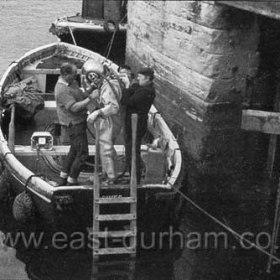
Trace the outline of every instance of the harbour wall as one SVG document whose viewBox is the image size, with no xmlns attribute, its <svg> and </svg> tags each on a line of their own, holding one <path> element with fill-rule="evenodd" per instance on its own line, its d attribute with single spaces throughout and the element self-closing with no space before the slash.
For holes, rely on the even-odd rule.
<svg viewBox="0 0 280 280">
<path fill-rule="evenodd" d="M 269 111 L 275 111 L 275 101 L 280 93 L 280 23 L 275 15 L 269 14 L 271 6 L 252 1 L 252 7 L 248 1 L 175 1 L 134 1 L 128 3 L 127 63 L 131 65 L 135 71 L 144 65 L 154 67 L 156 74 L 155 84 L 157 91 L 156 106 L 178 139 L 183 152 L 185 168 L 185 180 L 182 188 L 197 204 L 227 226 L 239 233 L 249 232 L 256 236 L 261 232 L 271 232 L 274 214 L 276 181 L 270 180 L 267 171 L 267 163 L 270 139 L 269 134 L 241 129 L 242 110 L 247 109 Z M 216 279 L 213 273 L 218 262 L 218 279 L 240 279 L 241 271 L 256 274 L 248 269 L 247 259 L 256 261 L 258 269 L 266 264 L 266 259 L 257 251 L 241 251 L 242 255 L 238 254 L 236 244 L 227 248 L 222 248 L 220 243 L 204 247 L 199 245 L 196 250 L 185 247 L 174 265 L 174 279 Z M 180 227 L 186 241 L 194 233 L 200 236 L 210 232 L 219 234 L 223 233 L 223 228 L 203 213 L 187 202 L 181 217 Z M 279 177 L 280 147 L 276 146 L 275 177 Z M 237 240 L 225 229 L 225 235 L 233 242 Z M 229 275 L 227 267 L 232 267 Z"/>
<path fill-rule="evenodd" d="M 268 136 L 257 133 L 249 133 L 241 129 L 242 109 L 251 104 L 255 97 L 256 93 L 252 91 L 252 82 L 261 84 L 263 92 L 269 90 L 273 96 L 268 78 L 263 84 L 265 70 L 260 70 L 260 63 L 268 60 L 265 51 L 269 46 L 269 37 L 264 27 L 265 23 L 254 13 L 231 7 L 211 1 L 134 1 L 128 4 L 128 22 L 126 58 L 127 63 L 131 65 L 134 71 L 143 66 L 150 66 L 154 68 L 156 73 L 155 83 L 157 91 L 156 106 L 175 134 L 184 153 L 185 170 L 187 175 L 187 191 L 194 193 L 217 193 L 233 195 L 256 190 L 253 182 L 257 182 L 264 173 L 267 154 Z M 260 53 L 260 44 L 264 50 Z M 261 102 L 255 100 L 256 104 Z"/>
</svg>

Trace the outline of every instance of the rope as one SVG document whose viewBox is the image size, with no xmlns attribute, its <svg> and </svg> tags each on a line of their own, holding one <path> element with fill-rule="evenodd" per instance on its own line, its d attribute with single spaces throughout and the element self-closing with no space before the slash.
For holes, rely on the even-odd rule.
<svg viewBox="0 0 280 280">
<path fill-rule="evenodd" d="M 120 106 L 120 98 L 117 93 L 117 92 L 112 84 L 108 78 L 104 76 L 104 78 L 107 82 L 112 90 L 114 94 L 119 106 Z M 120 87 L 121 90 L 121 88 L 120 83 L 118 79 L 117 80 Z"/>
<path fill-rule="evenodd" d="M 112 36 L 110 41 L 109 44 L 108 53 L 107 51 L 106 60 L 108 58 L 112 47 L 116 32 L 116 27 L 115 29 Z"/>
<path fill-rule="evenodd" d="M 270 249 L 270 253 L 273 255 L 275 251 L 276 244 L 279 231 L 279 218 L 280 218 L 279 214 L 280 207 L 279 209 L 280 203 L 280 184 L 279 182 L 278 186 L 276 204 L 275 211 L 273 228 L 272 235 L 272 244 Z M 267 268 L 267 272 L 270 273 L 271 271 L 271 267 L 272 261 L 271 257 L 269 257 Z"/>
<path fill-rule="evenodd" d="M 73 42 L 76 47 L 77 45 L 77 44 L 72 30 L 70 26 L 69 27 L 68 25 L 69 29 Z"/>
<path fill-rule="evenodd" d="M 13 153 L 9 151 L 5 153 L 3 158 L 5 159 L 3 160 L 6 160 L 6 156 L 10 154 L 14 155 L 13 154 Z"/>
<path fill-rule="evenodd" d="M 87 129 L 92 138 L 95 139 L 95 136 L 92 132 L 88 126 L 87 125 Z"/>
<path fill-rule="evenodd" d="M 218 224 L 223 228 L 228 231 L 235 237 L 240 240 L 247 242 L 248 244 L 256 249 L 261 252 L 268 256 L 272 259 L 276 261 L 278 263 L 280 263 L 280 259 L 273 255 L 254 243 L 243 237 L 238 233 L 228 226 L 223 223 L 205 210 L 197 204 L 177 188 L 173 187 L 173 189 L 183 197 L 196 208 L 204 214 L 209 218 Z"/>
<path fill-rule="evenodd" d="M 117 28 L 115 26 L 115 29 L 109 43 L 106 48 L 105 51 L 105 53 L 109 45 L 109 47 L 106 57 L 105 55 L 106 59 L 108 58 L 112 47 L 116 32 L 117 32 Z M 123 22 L 127 15 L 125 14 L 124 16 L 119 23 L 120 24 Z"/>
<path fill-rule="evenodd" d="M 25 183 L 24 188 L 26 190 L 29 183 L 33 177 L 39 177 L 39 178 L 43 177 L 47 178 L 46 177 L 44 174 L 34 174 L 30 175 L 27 179 Z"/>
</svg>

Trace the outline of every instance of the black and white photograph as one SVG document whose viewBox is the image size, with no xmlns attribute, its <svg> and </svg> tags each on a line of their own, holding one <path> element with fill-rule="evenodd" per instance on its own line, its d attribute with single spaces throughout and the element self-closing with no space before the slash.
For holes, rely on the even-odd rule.
<svg viewBox="0 0 280 280">
<path fill-rule="evenodd" d="M 0 280 L 278 280 L 280 276 L 280 16 L 280 1 L 99 0 L 0 0 Z"/>
</svg>

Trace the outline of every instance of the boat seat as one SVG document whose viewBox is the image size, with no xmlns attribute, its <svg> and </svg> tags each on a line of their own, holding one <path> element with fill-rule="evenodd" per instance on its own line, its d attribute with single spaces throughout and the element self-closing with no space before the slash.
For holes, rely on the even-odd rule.
<svg viewBox="0 0 280 280">
<path fill-rule="evenodd" d="M 58 68 L 54 69 L 34 68 L 27 68 L 26 66 L 26 68 L 22 70 L 23 75 L 43 75 L 60 75 L 60 69 Z M 82 73 L 81 72 L 80 68 L 79 70 L 78 68 L 78 74 Z"/>
<path fill-rule="evenodd" d="M 54 75 L 60 75 L 60 69 L 44 69 L 30 68 L 26 68 L 22 70 L 23 75 L 38 75 L 42 74 L 47 75 L 49 74 Z"/>
<path fill-rule="evenodd" d="M 64 145 L 58 146 L 52 146 L 54 147 L 50 150 L 45 150 L 43 149 L 39 150 L 39 155 L 52 156 L 63 155 L 67 155 L 69 151 L 70 147 L 69 145 Z M 27 146 L 23 145 L 15 145 L 15 152 L 14 152 L 16 156 L 37 156 L 37 151 L 32 149 L 30 145 Z M 125 154 L 125 150 L 124 145 L 114 145 L 115 149 L 118 155 L 123 155 Z M 89 145 L 89 154 L 90 156 L 95 155 L 95 145 Z M 148 147 L 146 145 L 142 145 L 140 150 L 144 153 L 148 151 Z"/>
</svg>

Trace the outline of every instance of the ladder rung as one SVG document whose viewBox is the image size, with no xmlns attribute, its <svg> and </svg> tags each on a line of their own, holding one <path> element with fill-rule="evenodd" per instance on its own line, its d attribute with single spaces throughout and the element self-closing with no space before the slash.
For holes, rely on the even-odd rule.
<svg viewBox="0 0 280 280">
<path fill-rule="evenodd" d="M 103 190 L 111 189 L 115 190 L 122 189 L 130 189 L 130 185 L 126 184 L 120 184 L 110 185 L 106 185 L 102 184 L 102 183 L 101 181 L 100 189 Z"/>
<path fill-rule="evenodd" d="M 133 271 L 115 270 L 109 270 L 111 271 L 105 271 L 99 272 L 92 274 L 92 276 L 96 277 L 92 279 L 100 279 L 104 278 L 108 279 L 110 276 L 110 279 L 116 279 L 116 276 L 123 276 L 121 279 L 124 279 L 123 277 L 126 279 L 131 276 L 133 277 Z M 121 278 L 117 277 L 117 279 L 119 279 Z M 131 279 L 135 279 L 133 278 L 128 278 Z"/>
<path fill-rule="evenodd" d="M 93 254 L 96 255 L 105 255 L 122 254 L 134 254 L 136 253 L 136 249 L 135 247 L 129 248 L 118 247 L 114 248 L 106 248 L 94 249 Z"/>
<path fill-rule="evenodd" d="M 92 232 L 93 236 L 96 237 L 106 238 L 115 237 L 129 237 L 136 236 L 136 230 L 126 230 L 124 231 L 107 231 L 101 232 L 103 231 L 97 232 Z"/>
<path fill-rule="evenodd" d="M 136 199 L 132 197 L 115 197 L 109 198 L 111 197 L 105 198 L 101 198 L 103 197 L 96 199 L 95 198 L 95 202 L 99 204 L 116 204 L 121 203 L 119 204 L 124 203 L 136 203 Z"/>
<path fill-rule="evenodd" d="M 95 219 L 98 221 L 113 221 L 130 220 L 134 220 L 136 219 L 136 215 L 134 214 L 110 214 L 108 215 L 99 215 L 95 216 Z"/>
<path fill-rule="evenodd" d="M 131 259 L 127 260 L 115 260 L 111 261 L 113 260 L 102 262 L 100 261 L 95 263 L 95 266 L 100 267 L 120 266 L 122 267 L 126 266 L 133 267 L 134 269 L 135 265 L 135 260 Z"/>
</svg>

